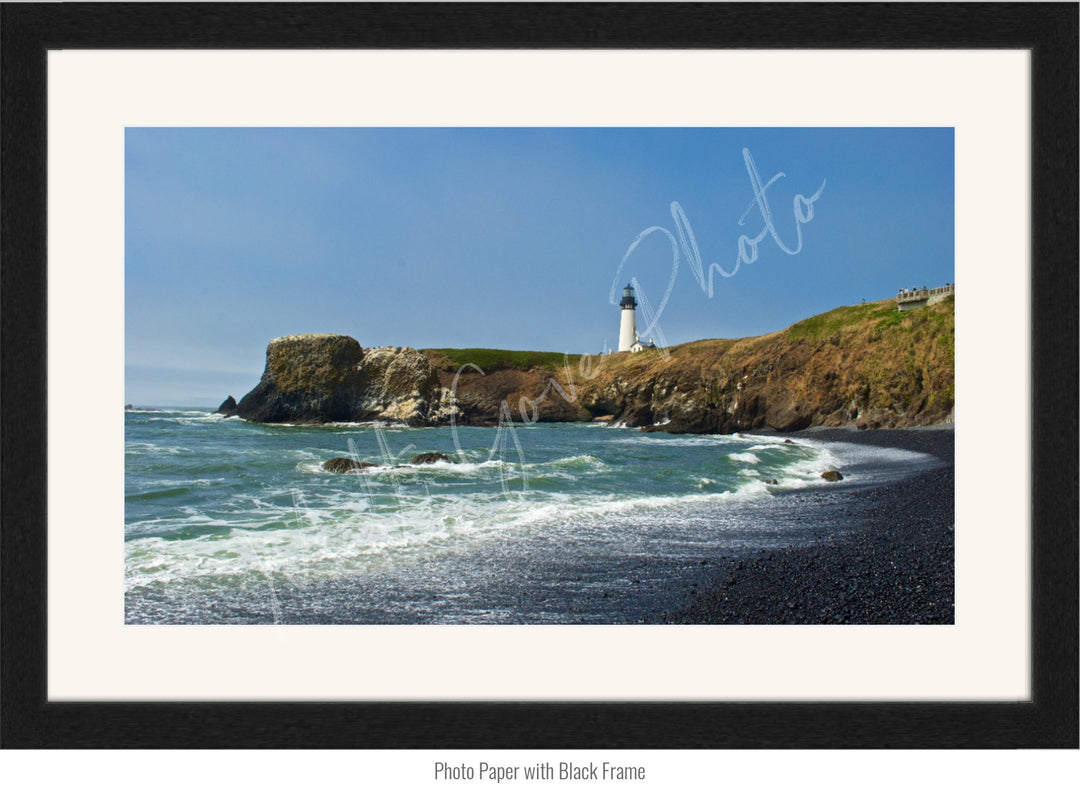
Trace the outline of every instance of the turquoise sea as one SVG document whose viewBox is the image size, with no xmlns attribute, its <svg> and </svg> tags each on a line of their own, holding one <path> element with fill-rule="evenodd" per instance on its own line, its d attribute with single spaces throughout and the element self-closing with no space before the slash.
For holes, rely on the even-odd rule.
<svg viewBox="0 0 1080 793">
<path fill-rule="evenodd" d="M 516 424 L 502 427 L 418 428 L 365 425 L 300 426 L 258 425 L 196 409 L 126 410 L 125 608 L 128 623 L 616 623 L 656 621 L 707 576 L 708 559 L 718 554 L 816 540 L 844 525 L 808 526 L 800 517 L 814 502 L 924 464 L 919 454 L 847 444 L 822 444 L 803 432 L 791 443 L 781 436 L 689 436 L 588 424 Z M 377 464 L 363 471 L 336 475 L 322 470 L 322 461 L 343 456 Z M 414 453 L 442 451 L 456 462 L 411 466 Z M 844 483 L 826 484 L 819 475 L 830 468 L 845 471 Z"/>
</svg>

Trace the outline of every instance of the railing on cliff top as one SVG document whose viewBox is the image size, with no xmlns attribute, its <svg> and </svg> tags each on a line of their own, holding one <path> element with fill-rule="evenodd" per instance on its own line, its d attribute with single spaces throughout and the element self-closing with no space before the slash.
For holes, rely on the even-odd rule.
<svg viewBox="0 0 1080 793">
<path fill-rule="evenodd" d="M 905 305 L 916 307 L 911 304 L 918 304 L 936 302 L 946 296 L 954 293 L 955 289 L 955 284 L 947 284 L 947 285 L 930 289 L 924 288 L 920 289 L 900 290 L 897 294 L 896 299 L 898 304 L 898 308 L 902 310 Z"/>
</svg>

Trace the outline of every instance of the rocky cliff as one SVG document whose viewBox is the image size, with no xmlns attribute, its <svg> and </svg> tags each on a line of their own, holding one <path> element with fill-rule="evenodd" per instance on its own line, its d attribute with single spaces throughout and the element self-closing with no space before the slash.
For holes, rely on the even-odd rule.
<svg viewBox="0 0 1080 793">
<path fill-rule="evenodd" d="M 727 433 L 744 430 L 792 431 L 813 426 L 897 427 L 927 425 L 952 420 L 954 403 L 954 297 L 936 305 L 900 313 L 892 300 L 841 308 L 803 321 L 784 331 L 750 339 L 697 341 L 664 351 L 655 350 L 604 357 L 600 373 L 580 388 L 582 405 L 593 415 L 610 414 L 627 425 L 670 432 Z"/>
<path fill-rule="evenodd" d="M 257 386 L 243 398 L 230 413 L 250 421 L 266 423 L 312 423 L 366 421 L 383 421 L 416 425 L 439 423 L 449 420 L 449 406 L 441 403 L 442 391 L 434 369 L 426 356 L 411 348 L 373 348 L 365 350 L 350 336 L 327 334 L 305 334 L 274 339 L 268 344 L 264 372 Z"/>
<path fill-rule="evenodd" d="M 458 411 L 456 420 L 463 424 L 492 424 L 508 416 L 515 421 L 525 420 L 546 422 L 587 421 L 593 418 L 582 403 L 567 392 L 568 385 L 576 374 L 579 356 L 492 350 L 424 350 L 434 365 L 446 399 L 456 405 Z M 571 373 L 567 377 L 566 364 L 569 360 Z"/>
<path fill-rule="evenodd" d="M 447 423 L 478 424 L 512 421 L 574 421 L 604 418 L 634 427 L 671 432 L 727 433 L 745 430 L 793 431 L 813 426 L 897 427 L 926 425 L 952 420 L 954 395 L 954 297 L 935 305 L 900 313 L 892 300 L 841 308 L 803 321 L 783 331 L 749 339 L 698 341 L 672 348 L 594 357 L 492 350 L 415 350 L 411 348 L 363 348 L 348 336 L 312 335 L 278 338 L 268 345 L 266 368 L 259 384 L 236 407 L 234 414 L 256 422 L 389 421 L 421 426 Z"/>
</svg>

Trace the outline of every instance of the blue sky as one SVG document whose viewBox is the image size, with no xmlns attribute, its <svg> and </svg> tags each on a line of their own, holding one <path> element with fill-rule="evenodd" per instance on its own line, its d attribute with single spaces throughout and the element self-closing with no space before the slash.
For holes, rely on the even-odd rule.
<svg viewBox="0 0 1080 793">
<path fill-rule="evenodd" d="M 277 336 L 313 332 L 345 333 L 367 346 L 480 347 L 595 353 L 618 342 L 619 308 L 608 301 L 611 288 L 636 278 L 654 310 L 660 305 L 673 272 L 672 243 L 680 237 L 670 206 L 677 201 L 692 231 L 705 269 L 714 261 L 729 273 L 736 267 L 740 235 L 754 240 L 765 226 L 744 153 L 749 151 L 763 186 L 782 173 L 764 192 L 779 242 L 798 253 L 786 253 L 766 229 L 753 262 L 742 262 L 730 278 L 715 273 L 712 297 L 704 290 L 682 250 L 667 303 L 657 323 L 666 343 L 763 334 L 838 306 L 892 297 L 899 288 L 954 282 L 953 129 L 481 128 L 243 129 L 131 128 L 126 131 L 125 213 L 126 401 L 141 405 L 215 406 L 228 394 L 242 397 L 259 380 L 267 342 Z M 801 224 L 792 205 L 796 195 L 811 197 L 824 185 L 810 212 L 803 203 Z M 630 245 L 652 226 L 668 230 L 648 233 L 618 271 Z"/>
</svg>

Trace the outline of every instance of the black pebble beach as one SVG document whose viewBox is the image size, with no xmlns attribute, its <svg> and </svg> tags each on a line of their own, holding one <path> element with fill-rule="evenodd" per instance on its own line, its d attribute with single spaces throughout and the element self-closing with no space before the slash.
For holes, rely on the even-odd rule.
<svg viewBox="0 0 1080 793">
<path fill-rule="evenodd" d="M 710 581 L 695 588 L 686 605 L 666 614 L 663 622 L 690 624 L 953 624 L 954 615 L 954 432 L 951 426 L 901 430 L 813 430 L 789 436 L 798 441 L 799 435 L 826 442 L 833 441 L 899 448 L 934 455 L 942 464 L 891 483 L 835 491 L 805 516 L 808 531 L 819 529 L 829 538 L 807 545 L 736 554 L 710 561 Z M 829 528 L 842 524 L 846 529 L 838 536 Z"/>
</svg>

